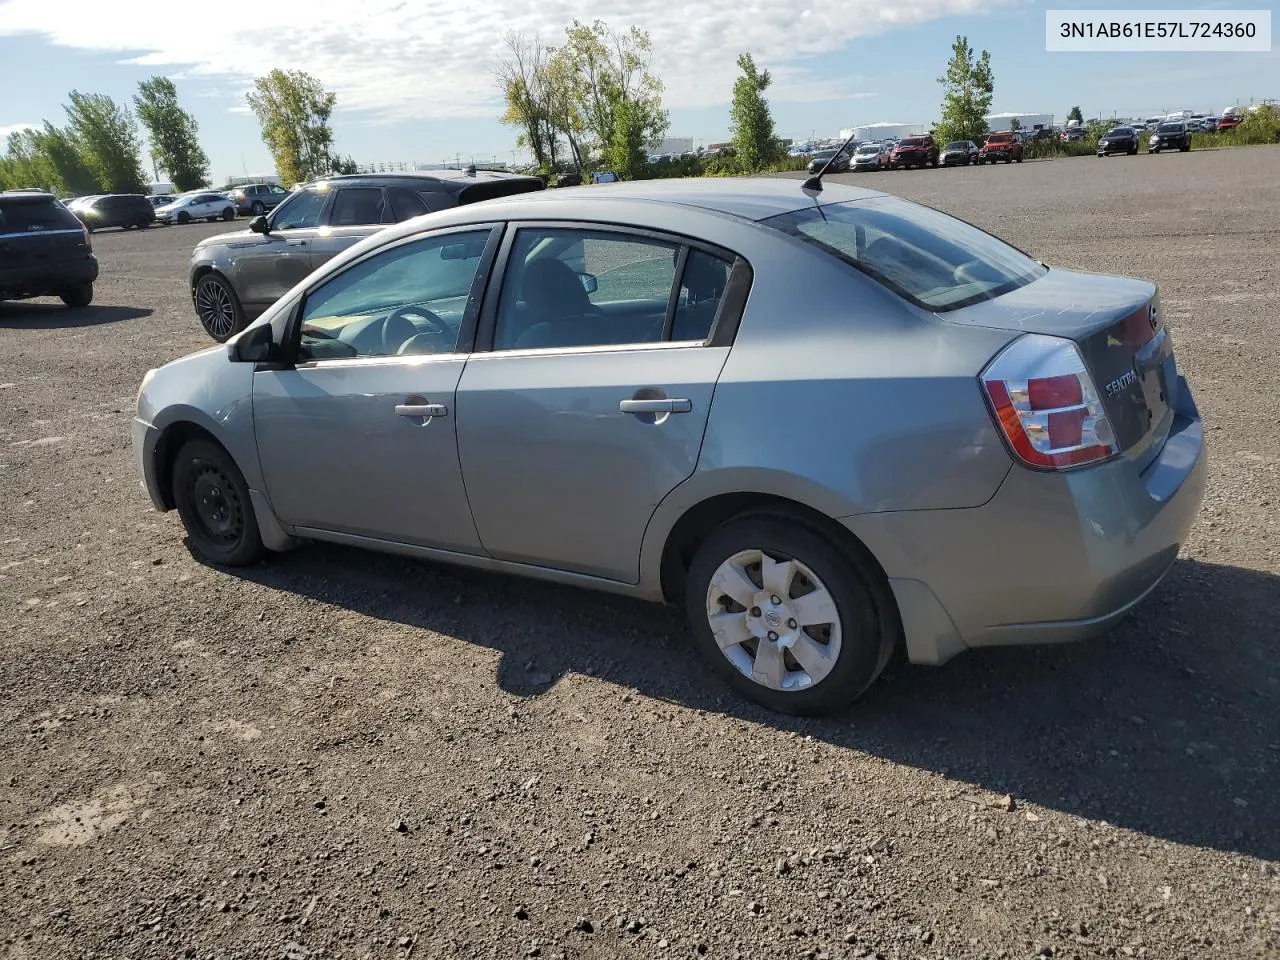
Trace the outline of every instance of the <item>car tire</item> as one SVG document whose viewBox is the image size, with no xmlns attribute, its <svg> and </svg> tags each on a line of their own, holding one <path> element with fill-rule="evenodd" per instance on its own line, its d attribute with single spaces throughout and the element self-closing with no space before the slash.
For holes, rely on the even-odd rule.
<svg viewBox="0 0 1280 960">
<path fill-rule="evenodd" d="M 141 230 L 148 229 L 152 224 L 153 220 L 139 219 L 136 224 L 136 227 Z"/>
<path fill-rule="evenodd" d="M 265 205 L 260 201 L 255 201 L 251 207 L 251 212 L 253 216 L 262 216 L 265 212 Z"/>
<path fill-rule="evenodd" d="M 1020 155 L 1016 157 L 1016 162 L 1018 163 L 1022 163 L 1024 158 Z"/>
<path fill-rule="evenodd" d="M 234 208 L 225 208 L 220 216 L 223 221 L 230 221 L 234 219 L 236 214 Z"/>
<path fill-rule="evenodd" d="M 931 161 L 931 167 L 935 169 L 939 167 L 939 162 L 937 158 L 936 158 Z"/>
<path fill-rule="evenodd" d="M 222 447 L 207 439 L 195 439 L 184 444 L 174 459 L 172 485 L 174 502 L 187 533 L 189 547 L 202 560 L 215 565 L 233 567 L 244 566 L 258 561 L 265 553 L 246 481 L 233 460 Z"/>
<path fill-rule="evenodd" d="M 795 715 L 823 715 L 846 709 L 870 686 L 890 659 L 900 629 L 881 579 L 862 559 L 841 548 L 799 517 L 762 511 L 734 518 L 712 532 L 696 551 L 687 578 L 686 605 L 695 645 L 720 676 L 741 695 L 771 710 Z M 775 612 L 763 578 L 764 562 L 794 564 L 790 578 L 768 585 L 779 592 L 780 609 Z M 824 590 L 828 602 L 818 603 L 806 618 L 794 600 Z M 723 644 L 716 635 L 736 626 L 745 640 Z M 743 591 L 736 600 L 718 587 L 727 581 Z M 774 636 L 790 641 L 784 645 L 749 631 L 765 632 L 775 627 Z M 712 616 L 735 618 L 713 628 Z M 765 648 L 770 652 L 764 663 L 758 653 Z M 804 657 L 796 657 L 795 649 L 808 649 Z"/>
<path fill-rule="evenodd" d="M 68 308 L 86 308 L 93 300 L 93 283 L 82 284 L 82 285 L 61 291 L 59 297 Z"/>
<path fill-rule="evenodd" d="M 196 286 L 193 299 L 198 319 L 208 335 L 220 344 L 245 328 L 247 322 L 242 305 L 230 283 L 221 274 L 210 272 L 201 277 Z"/>
<path fill-rule="evenodd" d="M 190 223 L 191 219 L 190 215 L 185 211 L 180 211 L 176 217 L 177 222 L 184 225 Z"/>
</svg>

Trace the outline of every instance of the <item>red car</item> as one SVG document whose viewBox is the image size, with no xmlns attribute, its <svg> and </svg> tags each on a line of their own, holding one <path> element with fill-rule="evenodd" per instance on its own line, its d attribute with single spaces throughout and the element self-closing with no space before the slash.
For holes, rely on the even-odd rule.
<svg viewBox="0 0 1280 960">
<path fill-rule="evenodd" d="M 890 156 L 889 168 L 894 169 L 929 166 L 937 167 L 939 163 L 939 148 L 931 135 L 907 137 L 895 145 Z"/>
<path fill-rule="evenodd" d="M 994 163 L 1002 160 L 1007 163 L 1016 162 L 1021 163 L 1023 158 L 1023 145 L 1013 132 L 999 132 L 989 135 L 980 149 L 977 162 L 981 164 L 989 162 Z"/>
<path fill-rule="evenodd" d="M 1240 119 L 1232 115 L 1226 115 L 1218 120 L 1216 130 L 1220 132 L 1229 130 L 1240 124 Z"/>
</svg>

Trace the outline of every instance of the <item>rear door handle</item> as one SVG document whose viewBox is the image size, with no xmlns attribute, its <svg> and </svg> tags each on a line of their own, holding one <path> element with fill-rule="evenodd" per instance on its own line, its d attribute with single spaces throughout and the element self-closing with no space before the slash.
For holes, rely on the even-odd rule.
<svg viewBox="0 0 1280 960">
<path fill-rule="evenodd" d="M 417 418 L 445 417 L 448 412 L 445 404 L 431 403 L 429 404 L 399 404 L 395 406 L 395 413 L 399 416 Z"/>
<path fill-rule="evenodd" d="M 686 413 L 691 411 L 692 405 L 690 400 L 677 398 L 666 398 L 662 399 L 625 399 L 619 402 L 619 410 L 624 413 L 634 414 L 659 413 Z"/>
<path fill-rule="evenodd" d="M 305 246 L 306 242 L 305 240 L 291 239 L 286 241 L 286 245 L 297 246 Z"/>
</svg>

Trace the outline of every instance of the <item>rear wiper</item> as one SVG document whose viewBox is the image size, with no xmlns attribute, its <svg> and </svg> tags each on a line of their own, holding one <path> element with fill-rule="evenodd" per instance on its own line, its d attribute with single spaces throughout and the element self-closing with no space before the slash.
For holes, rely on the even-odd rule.
<svg viewBox="0 0 1280 960">
<path fill-rule="evenodd" d="M 806 180 L 803 184 L 802 189 L 816 191 L 820 192 L 822 190 L 821 179 L 830 165 L 835 161 L 837 157 L 841 156 L 852 142 L 856 139 L 856 128 L 841 147 L 835 151 L 835 152 L 822 167 L 817 174 Z"/>
</svg>

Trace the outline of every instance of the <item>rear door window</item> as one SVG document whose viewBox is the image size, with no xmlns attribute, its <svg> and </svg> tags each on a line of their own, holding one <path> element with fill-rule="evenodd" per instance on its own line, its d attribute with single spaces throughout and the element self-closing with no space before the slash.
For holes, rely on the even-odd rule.
<svg viewBox="0 0 1280 960">
<path fill-rule="evenodd" d="M 330 226 L 347 226 L 380 224 L 383 219 L 383 192 L 381 188 L 372 187 L 358 188 L 341 188 L 337 193 L 329 219 Z"/>
<path fill-rule="evenodd" d="M 400 222 L 430 212 L 430 209 L 424 199 L 415 191 L 403 188 L 393 188 L 386 191 L 389 202 L 392 222 Z"/>
</svg>

